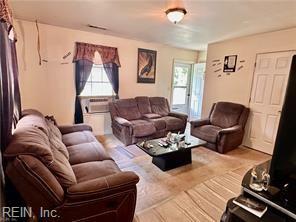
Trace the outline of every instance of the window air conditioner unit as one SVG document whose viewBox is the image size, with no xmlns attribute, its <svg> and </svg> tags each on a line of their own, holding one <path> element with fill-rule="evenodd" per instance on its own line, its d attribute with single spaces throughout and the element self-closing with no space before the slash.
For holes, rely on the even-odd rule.
<svg viewBox="0 0 296 222">
<path fill-rule="evenodd" d="M 87 113 L 104 113 L 109 112 L 109 107 L 108 103 L 112 101 L 113 99 L 113 97 L 98 97 L 96 98 L 90 98 L 82 99 L 81 102 L 83 108 L 84 106 L 84 112 Z"/>
</svg>

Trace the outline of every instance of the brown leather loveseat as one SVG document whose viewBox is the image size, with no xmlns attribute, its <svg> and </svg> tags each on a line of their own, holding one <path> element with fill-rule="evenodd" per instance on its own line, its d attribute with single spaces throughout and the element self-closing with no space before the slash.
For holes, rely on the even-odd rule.
<svg viewBox="0 0 296 222">
<path fill-rule="evenodd" d="M 138 176 L 132 172 L 121 172 L 116 164 L 93 135 L 89 126 L 82 124 L 67 126 L 56 127 L 53 122 L 47 119 L 39 112 L 35 110 L 26 110 L 18 123 L 10 143 L 5 152 L 5 157 L 8 164 L 6 168 L 6 173 L 28 206 L 32 207 L 34 213 L 40 217 L 40 209 L 55 210 L 53 217 L 40 219 L 47 221 L 123 221 L 132 222 L 136 203 L 136 185 L 139 180 Z"/>
<path fill-rule="evenodd" d="M 218 102 L 213 104 L 208 118 L 203 119 L 191 122 L 191 135 L 207 141 L 206 147 L 212 149 L 221 153 L 225 153 L 229 151 L 238 147 L 242 142 L 244 135 L 244 129 L 248 118 L 249 112 L 249 108 L 244 107 L 243 105 L 229 102 Z"/>
<path fill-rule="evenodd" d="M 179 132 L 183 133 L 185 130 L 187 122 L 187 115 L 179 113 L 171 112 L 167 98 L 161 97 L 147 97 L 143 96 L 133 98 L 116 100 L 116 101 L 109 103 L 110 112 L 111 114 L 113 134 L 126 145 L 134 144 L 134 143 L 148 139 L 164 137 L 169 132 Z"/>
</svg>

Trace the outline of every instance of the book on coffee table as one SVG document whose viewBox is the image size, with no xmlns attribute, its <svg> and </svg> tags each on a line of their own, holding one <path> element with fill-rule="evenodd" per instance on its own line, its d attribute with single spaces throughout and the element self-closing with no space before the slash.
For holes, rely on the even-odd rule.
<svg viewBox="0 0 296 222">
<path fill-rule="evenodd" d="M 233 202 L 235 204 L 246 210 L 251 213 L 260 218 L 262 217 L 267 210 L 267 206 L 266 205 L 251 198 L 246 197 L 242 195 L 240 195 L 240 196 L 234 199 Z"/>
</svg>

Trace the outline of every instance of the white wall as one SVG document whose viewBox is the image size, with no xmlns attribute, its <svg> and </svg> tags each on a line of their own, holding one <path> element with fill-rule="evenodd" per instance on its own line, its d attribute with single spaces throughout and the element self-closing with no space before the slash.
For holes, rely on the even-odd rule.
<svg viewBox="0 0 296 222">
<path fill-rule="evenodd" d="M 199 63 L 203 63 L 206 62 L 207 56 L 207 51 L 199 51 L 198 60 Z"/>
<path fill-rule="evenodd" d="M 267 33 L 244 37 L 211 44 L 208 45 L 207 56 L 207 62 L 204 95 L 202 116 L 205 117 L 208 115 L 211 105 L 215 102 L 220 101 L 230 101 L 240 103 L 248 106 L 255 62 L 257 53 L 292 50 L 296 50 L 296 28 L 291 29 Z M 245 66 L 240 70 L 230 75 L 223 74 L 223 71 L 215 72 L 219 68 L 223 69 L 224 56 L 228 55 L 238 55 L 238 61 L 245 60 L 245 63 L 240 64 Z M 214 66 L 212 61 L 219 59 L 222 64 L 218 66 Z M 221 77 L 217 76 L 221 73 Z"/>
<path fill-rule="evenodd" d="M 170 98 L 171 83 L 173 60 L 176 59 L 192 61 L 196 62 L 198 58 L 198 52 L 189 50 L 178 49 L 164 45 L 133 40 L 93 33 L 63 28 L 49 25 L 39 24 L 41 45 L 41 57 L 49 61 L 41 66 L 38 65 L 37 43 L 37 33 L 35 23 L 19 20 L 15 22 L 16 24 L 16 29 L 18 36 L 17 48 L 20 77 L 20 84 L 23 108 L 36 108 L 45 114 L 53 114 L 57 119 L 60 124 L 73 123 L 75 90 L 74 83 L 74 65 L 72 62 L 75 42 L 77 41 L 116 47 L 118 48 L 121 65 L 120 71 L 120 89 L 119 94 L 121 98 L 125 98 L 143 95 L 152 96 L 162 96 Z M 137 84 L 136 72 L 137 72 L 137 48 L 145 48 L 157 51 L 156 80 L 156 84 Z M 72 54 L 65 61 L 61 58 L 70 51 Z M 62 66 L 61 62 L 69 62 Z"/>
</svg>

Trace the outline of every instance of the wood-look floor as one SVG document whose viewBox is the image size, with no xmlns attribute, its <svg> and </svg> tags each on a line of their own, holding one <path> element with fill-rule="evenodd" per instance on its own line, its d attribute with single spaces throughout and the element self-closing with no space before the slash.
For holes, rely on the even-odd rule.
<svg viewBox="0 0 296 222">
<path fill-rule="evenodd" d="M 123 171 L 133 171 L 140 177 L 140 181 L 137 186 L 138 191 L 135 222 L 193 222 L 198 221 L 203 222 L 219 220 L 225 208 L 227 200 L 239 194 L 241 189 L 241 180 L 246 171 L 254 165 L 265 161 L 271 158 L 271 156 L 247 148 L 241 147 L 224 155 L 214 152 L 203 147 L 196 148 L 192 150 L 192 164 L 187 165 L 168 171 L 164 172 L 151 163 L 151 157 L 135 146 L 130 146 L 126 147 L 112 135 L 97 137 L 105 146 L 112 157 Z"/>
</svg>

